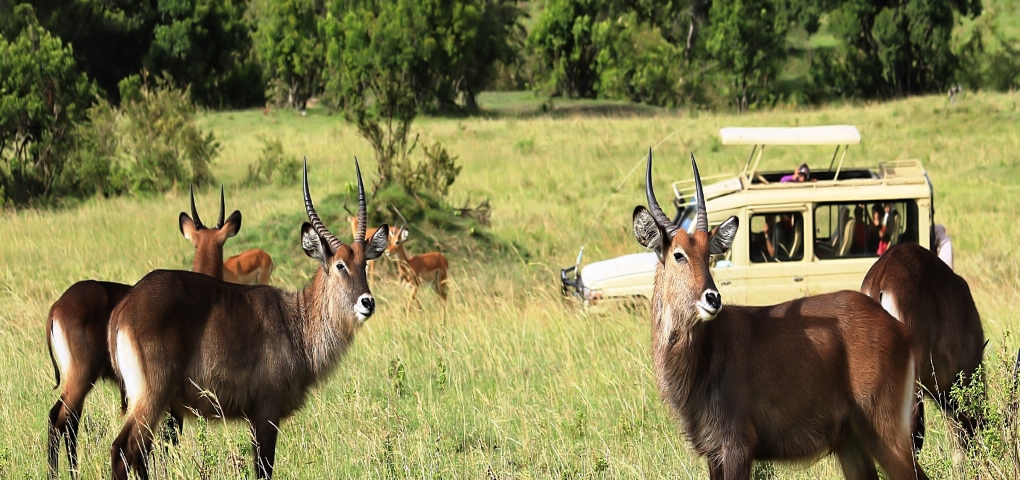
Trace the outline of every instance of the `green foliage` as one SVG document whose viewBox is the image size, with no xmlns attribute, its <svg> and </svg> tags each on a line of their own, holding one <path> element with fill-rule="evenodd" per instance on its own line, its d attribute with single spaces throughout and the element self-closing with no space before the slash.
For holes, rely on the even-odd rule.
<svg viewBox="0 0 1020 480">
<path fill-rule="evenodd" d="M 959 57 L 961 66 L 958 77 L 963 85 L 971 89 L 984 88 L 997 91 L 1008 91 L 1020 88 L 1020 38 L 1011 37 L 998 27 L 999 11 L 988 9 L 980 16 L 972 21 L 963 20 L 961 28 L 954 32 L 953 51 Z"/>
<path fill-rule="evenodd" d="M 846 78 L 844 94 L 865 98 L 885 97 L 944 91 L 944 87 L 955 81 L 959 65 L 958 55 L 953 52 L 950 42 L 954 25 L 954 14 L 959 16 L 978 15 L 981 10 L 980 2 L 963 0 L 912 0 L 887 6 L 883 3 L 866 0 L 845 0 L 838 3 L 829 14 L 829 28 L 840 42 L 836 55 L 837 62 L 825 59 L 829 64 L 826 68 L 839 71 L 839 75 Z"/>
<path fill-rule="evenodd" d="M 952 386 L 951 395 L 962 412 L 984 421 L 969 446 L 968 461 L 965 467 L 970 478 L 1000 476 L 1013 477 L 1020 472 L 1020 424 L 1017 417 L 1017 409 L 1020 404 L 1020 395 L 1017 388 L 1017 366 L 1014 362 L 1017 354 L 1005 347 L 1011 333 L 1007 330 L 1003 336 L 1002 347 L 998 352 L 996 365 L 988 361 L 979 367 L 969 384 L 965 385 L 958 381 Z"/>
<path fill-rule="evenodd" d="M 127 187 L 126 173 L 119 163 L 119 157 L 121 144 L 118 123 L 118 111 L 105 100 L 100 100 L 87 111 L 88 120 L 75 125 L 76 148 L 64 173 L 64 183 L 83 195 L 99 194 L 106 196 L 116 195 L 124 192 Z"/>
<path fill-rule="evenodd" d="M 675 45 L 686 35 L 686 27 L 680 22 L 689 6 L 686 2 L 668 2 L 601 0 L 549 0 L 529 33 L 526 44 L 534 64 L 535 88 L 549 95 L 585 98 L 603 97 L 616 98 L 653 98 L 655 104 L 667 104 L 661 99 L 672 96 L 679 74 L 681 49 Z M 670 64 L 650 65 L 646 62 L 677 62 Z M 649 90 L 660 88 L 666 90 L 650 94 Z"/>
<path fill-rule="evenodd" d="M 164 192 L 179 184 L 191 184 L 201 186 L 212 183 L 214 179 L 209 166 L 220 150 L 220 146 L 211 132 L 201 132 L 195 121 L 195 107 L 189 100 L 187 92 L 173 88 L 167 78 L 156 79 L 155 85 L 147 85 L 136 91 L 126 87 L 121 95 L 126 99 L 121 108 L 124 119 L 122 142 L 128 163 L 131 190 L 137 192 Z"/>
<path fill-rule="evenodd" d="M 654 105 L 675 106 L 682 96 L 683 82 L 683 53 L 681 49 L 669 43 L 661 34 L 659 29 L 647 23 L 639 22 L 636 12 L 631 12 L 614 20 L 604 20 L 594 25 L 593 42 L 598 52 L 595 62 L 598 79 L 596 87 L 600 97 L 630 100 Z"/>
<path fill-rule="evenodd" d="M 176 85 L 182 88 L 189 87 L 194 101 L 212 107 L 242 107 L 262 103 L 264 89 L 261 83 L 261 71 L 251 54 L 250 26 L 245 20 L 247 2 L 236 0 L 159 0 L 148 2 L 113 2 L 105 0 L 78 0 L 71 2 L 30 1 L 38 10 L 42 25 L 75 48 L 75 59 L 116 105 L 119 101 L 118 82 L 143 70 L 155 73 L 166 72 L 172 76 Z"/>
<path fill-rule="evenodd" d="M 88 108 L 95 99 L 96 85 L 76 68 L 71 47 L 65 45 L 39 25 L 30 6 L 21 5 L 13 9 L 17 22 L 12 22 L 12 39 L 0 38 L 0 109 L 0 206 L 6 203 L 21 205 L 72 192 L 75 187 L 61 182 L 74 144 L 75 124 L 86 121 Z"/>
<path fill-rule="evenodd" d="M 409 149 L 407 144 L 410 127 L 418 112 L 420 93 L 424 88 L 415 72 L 423 68 L 424 59 L 416 45 L 424 28 L 410 1 L 386 2 L 378 5 L 361 6 L 346 10 L 340 8 L 345 2 L 338 1 L 323 24 L 328 40 L 326 67 L 329 74 L 325 92 L 334 104 L 340 109 L 347 120 L 356 125 L 361 135 L 367 139 L 375 152 L 378 163 L 378 185 L 386 185 L 395 179 L 396 163 L 404 159 Z"/>
<path fill-rule="evenodd" d="M 202 105 L 239 107 L 262 104 L 262 95 L 258 67 L 248 55 L 252 44 L 248 26 L 243 19 L 247 3 L 239 0 L 159 0 L 156 21 L 151 34 L 151 45 L 142 62 L 145 69 L 153 73 L 166 72 L 173 78 L 175 85 L 190 90 L 191 98 Z"/>
<path fill-rule="evenodd" d="M 457 157 L 451 157 L 446 149 L 437 141 L 431 145 L 423 147 L 423 160 L 414 165 L 407 158 L 398 175 L 399 181 L 406 192 L 422 192 L 434 195 L 442 198 L 446 196 L 450 187 L 455 181 L 461 170 L 460 166 L 455 163 Z"/>
<path fill-rule="evenodd" d="M 528 36 L 527 45 L 538 63 L 537 72 L 540 82 L 539 89 L 550 95 L 586 98 L 594 98 L 596 93 L 597 74 L 595 63 L 597 53 L 592 36 L 593 27 L 601 12 L 601 2 L 594 0 L 550 0 Z"/>
<path fill-rule="evenodd" d="M 771 86 L 775 81 L 786 55 L 785 40 L 787 20 L 777 12 L 776 4 L 769 0 L 715 0 L 710 11 L 710 26 L 707 32 L 706 46 L 712 58 L 729 81 L 733 89 L 730 93 L 740 111 L 744 111 L 753 103 L 770 98 Z"/>
<path fill-rule="evenodd" d="M 316 8 L 322 3 L 315 0 L 280 0 L 262 2 L 263 9 L 258 13 L 259 29 L 255 35 L 256 50 L 259 60 L 263 66 L 269 90 L 269 97 L 278 105 L 284 104 L 303 111 L 308 100 L 317 92 L 324 62 L 324 45 L 319 36 L 318 25 L 320 13 Z"/>
<path fill-rule="evenodd" d="M 285 154 L 282 141 L 276 137 L 260 138 L 263 146 L 256 161 L 248 167 L 248 172 L 245 182 L 249 185 L 258 185 L 264 183 L 275 183 L 279 185 L 291 184 L 297 181 L 301 170 L 301 163 L 295 158 L 290 157 Z"/>
</svg>

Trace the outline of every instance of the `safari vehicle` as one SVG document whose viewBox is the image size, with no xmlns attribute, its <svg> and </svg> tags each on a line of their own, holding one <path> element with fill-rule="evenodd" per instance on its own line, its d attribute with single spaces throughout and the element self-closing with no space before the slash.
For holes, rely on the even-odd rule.
<svg viewBox="0 0 1020 480">
<path fill-rule="evenodd" d="M 919 160 L 901 160 L 879 163 L 876 168 L 842 168 L 849 146 L 860 144 L 860 135 L 855 126 L 816 126 L 784 128 L 721 128 L 722 145 L 751 145 L 752 149 L 742 173 L 703 178 L 710 229 L 735 214 L 739 219 L 739 231 L 728 253 L 712 258 L 712 273 L 719 290 L 729 304 L 768 305 L 804 296 L 846 289 L 858 290 L 865 275 L 887 246 L 912 241 L 930 249 L 935 242 L 933 190 L 929 179 Z M 579 270 L 582 257 L 579 253 L 576 264 L 561 270 L 562 291 L 592 305 L 612 299 L 651 298 L 657 257 L 650 250 L 592 263 Z M 757 172 L 757 167 L 767 145 L 811 145 L 836 146 L 827 170 L 811 171 L 809 181 L 781 181 L 791 172 Z M 671 183 L 677 213 L 673 221 L 692 234 L 695 215 L 693 178 Z"/>
</svg>

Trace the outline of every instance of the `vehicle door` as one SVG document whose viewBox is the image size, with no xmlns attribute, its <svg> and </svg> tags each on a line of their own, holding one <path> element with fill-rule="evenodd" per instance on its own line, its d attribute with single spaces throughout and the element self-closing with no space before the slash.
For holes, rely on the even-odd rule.
<svg viewBox="0 0 1020 480">
<path fill-rule="evenodd" d="M 813 228 L 810 245 L 811 263 L 806 280 L 809 294 L 813 295 L 841 290 L 859 290 L 864 277 L 884 250 L 898 243 L 917 243 L 919 239 L 919 221 L 917 201 L 895 199 L 820 203 L 813 206 L 812 217 Z"/>
<path fill-rule="evenodd" d="M 745 303 L 751 305 L 770 305 L 801 297 L 806 294 L 804 280 L 809 264 L 805 251 L 805 237 L 808 208 L 805 204 L 749 208 L 745 242 L 743 246 L 746 262 L 741 275 L 746 291 Z"/>
</svg>

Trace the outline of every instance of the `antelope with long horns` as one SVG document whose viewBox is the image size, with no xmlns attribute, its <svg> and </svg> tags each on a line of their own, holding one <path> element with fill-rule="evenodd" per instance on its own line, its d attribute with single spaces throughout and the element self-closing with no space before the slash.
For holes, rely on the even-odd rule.
<svg viewBox="0 0 1020 480">
<path fill-rule="evenodd" d="M 301 226 L 301 245 L 307 256 L 319 261 L 319 268 L 308 285 L 294 294 L 269 286 L 249 286 L 233 284 L 189 272 L 157 270 L 143 277 L 113 311 L 108 332 L 114 370 L 123 381 L 128 404 L 125 424 L 111 447 L 112 478 L 126 479 L 129 468 L 142 478 L 147 478 L 145 458 L 152 441 L 152 428 L 166 408 L 249 421 L 252 435 L 256 475 L 260 478 L 272 477 L 279 424 L 303 404 L 309 389 L 326 377 L 343 357 L 359 328 L 375 312 L 375 301 L 366 279 L 365 261 L 380 256 L 388 242 L 388 228 L 384 225 L 366 242 L 366 206 L 360 169 L 355 158 L 359 193 L 358 228 L 351 246 L 341 242 L 321 223 L 308 192 L 307 162 L 304 171 L 304 202 L 309 221 Z"/>
<path fill-rule="evenodd" d="M 658 254 L 651 308 L 653 366 L 660 394 L 696 451 L 707 459 L 711 479 L 750 479 L 753 460 L 812 460 L 835 451 L 845 477 L 878 479 L 874 458 L 892 480 L 927 478 L 915 461 L 910 436 L 909 415 L 913 401 L 914 367 L 906 328 L 885 312 L 880 305 L 861 293 L 846 291 L 806 298 L 768 307 L 725 306 L 709 271 L 709 256 L 727 252 L 738 229 L 738 218 L 731 217 L 709 232 L 703 189 L 693 153 L 691 157 L 696 189 L 697 225 L 692 235 L 677 227 L 658 206 L 652 186 L 652 157 L 649 149 L 646 176 L 646 195 L 649 207 L 637 206 L 633 214 L 633 229 L 638 242 Z"/>
<path fill-rule="evenodd" d="M 116 380 L 111 366 L 107 338 L 107 328 L 112 310 L 128 293 L 132 287 L 125 284 L 92 280 L 85 280 L 72 284 L 51 307 L 46 324 L 46 338 L 57 386 L 63 386 L 60 397 L 50 410 L 48 417 L 48 462 L 51 475 L 57 475 L 60 441 L 61 436 L 65 438 L 69 466 L 73 476 L 77 474 L 77 434 L 85 399 L 98 379 Z M 193 188 L 191 192 L 191 217 L 182 211 L 179 217 L 180 231 L 195 245 L 194 271 L 221 279 L 223 275 L 222 251 L 225 241 L 239 231 L 241 224 L 241 213 L 235 210 L 228 219 L 224 220 L 225 205 L 221 186 L 221 207 L 216 228 L 209 229 L 202 224 L 196 209 Z M 171 416 L 179 429 L 180 415 L 174 411 Z M 122 397 L 122 411 L 126 406 Z"/>
<path fill-rule="evenodd" d="M 956 437 L 963 450 L 967 449 L 970 439 L 984 419 L 962 410 L 950 393 L 954 384 L 969 385 L 982 361 L 985 341 L 981 320 L 967 282 L 933 252 L 915 243 L 902 243 L 892 247 L 881 256 L 867 273 L 862 283 L 861 291 L 877 301 L 894 317 L 903 322 L 911 330 L 911 340 L 919 357 L 917 373 L 922 393 L 927 393 L 959 427 Z M 918 394 L 913 431 L 915 449 L 920 450 L 923 445 L 924 423 L 923 396 Z"/>
</svg>

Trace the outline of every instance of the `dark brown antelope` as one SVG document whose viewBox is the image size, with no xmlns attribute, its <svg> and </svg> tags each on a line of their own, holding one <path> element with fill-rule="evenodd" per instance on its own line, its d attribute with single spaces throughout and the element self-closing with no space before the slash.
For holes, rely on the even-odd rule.
<svg viewBox="0 0 1020 480">
<path fill-rule="evenodd" d="M 46 337 L 57 386 L 61 386 L 61 374 L 64 378 L 61 396 L 51 409 L 48 418 L 48 461 L 51 475 L 57 475 L 60 441 L 62 435 L 65 439 L 71 475 L 77 474 L 77 433 L 85 399 L 98 379 L 115 380 L 110 360 L 107 339 L 107 328 L 112 311 L 131 289 L 131 285 L 93 280 L 84 280 L 74 284 L 51 306 L 46 324 Z M 241 214 L 236 210 L 225 222 L 223 191 L 221 187 L 221 208 L 216 228 L 210 229 L 205 227 L 198 216 L 192 189 L 191 196 L 191 209 L 193 218 L 182 212 L 179 217 L 181 233 L 195 245 L 194 271 L 219 278 L 223 275 L 222 249 L 226 239 L 236 234 L 241 227 Z M 173 413 L 174 423 L 179 427 L 179 414 Z M 122 396 L 122 410 L 127 407 Z"/>
<path fill-rule="evenodd" d="M 302 406 L 309 389 L 328 375 L 347 351 L 358 328 L 375 312 L 375 302 L 366 279 L 365 260 L 377 258 L 387 246 L 389 229 L 384 225 L 366 242 L 366 207 L 361 174 L 356 162 L 359 196 L 359 226 L 351 246 L 343 244 L 320 221 L 309 194 L 306 164 L 303 187 L 307 221 L 301 227 L 301 245 L 306 255 L 319 261 L 320 267 L 304 290 L 292 294 L 270 286 L 237 285 L 189 272 L 157 270 L 143 277 L 113 311 L 108 332 L 114 369 L 123 382 L 128 404 L 126 421 L 111 450 L 113 479 L 126 479 L 129 468 L 146 479 L 145 457 L 152 441 L 152 428 L 166 408 L 185 409 L 206 416 L 248 420 L 251 427 L 257 477 L 272 477 L 279 422 Z"/>
<path fill-rule="evenodd" d="M 727 252 L 737 231 L 738 219 L 732 216 L 710 232 L 701 181 L 692 155 L 697 198 L 696 229 L 692 235 L 677 227 L 658 206 L 652 187 L 652 158 L 649 150 L 646 178 L 648 209 L 638 205 L 633 214 L 634 234 L 641 245 L 654 249 L 659 258 L 651 303 L 653 364 L 660 394 L 698 453 L 706 457 L 711 479 L 749 479 L 753 460 L 812 460 L 835 451 L 846 478 L 878 478 L 874 458 L 892 480 L 927 478 L 914 460 L 910 437 L 909 417 L 913 399 L 914 367 L 906 329 L 865 294 L 847 291 L 805 298 L 769 307 L 724 306 L 709 269 L 709 256 Z"/>
<path fill-rule="evenodd" d="M 866 274 L 860 291 L 879 302 L 893 316 L 905 324 L 911 332 L 911 340 L 918 357 L 917 375 L 923 393 L 927 393 L 959 426 L 957 438 L 964 450 L 982 421 L 961 410 L 950 392 L 956 381 L 968 386 L 976 370 L 981 365 L 985 341 L 981 320 L 967 282 L 934 253 L 915 243 L 902 243 L 894 246 L 884 253 Z M 920 450 L 923 444 L 924 430 L 923 403 L 918 395 L 913 430 L 915 449 Z"/>
</svg>

